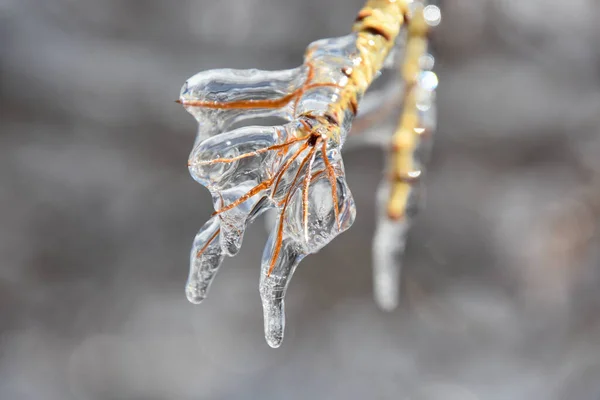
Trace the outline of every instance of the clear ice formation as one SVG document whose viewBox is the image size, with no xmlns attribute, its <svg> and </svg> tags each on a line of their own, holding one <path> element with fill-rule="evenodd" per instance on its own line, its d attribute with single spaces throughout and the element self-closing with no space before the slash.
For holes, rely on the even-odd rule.
<svg viewBox="0 0 600 400">
<path fill-rule="evenodd" d="M 218 69 L 202 72 L 187 80 L 181 91 L 179 101 L 199 123 L 197 135 L 188 163 L 191 176 L 210 191 L 215 211 L 195 237 L 190 257 L 190 269 L 186 290 L 188 301 L 198 304 L 205 298 L 225 256 L 233 257 L 240 250 L 246 226 L 268 210 L 270 233 L 262 256 L 259 290 L 263 306 L 265 337 L 270 347 L 279 347 L 283 339 L 285 324 L 284 298 L 291 278 L 300 261 L 309 254 L 315 253 L 352 225 L 357 211 L 346 181 L 341 153 L 357 110 L 341 110 L 341 114 L 331 115 L 331 105 L 339 99 L 349 79 L 343 71 L 354 68 L 358 57 L 356 32 L 343 37 L 320 40 L 309 45 L 303 65 L 294 69 L 279 71 Z M 390 182 L 386 177 L 381 184 L 378 195 L 378 218 L 373 250 L 374 286 L 377 303 L 385 310 L 393 309 L 398 303 L 400 263 L 416 192 L 410 194 L 409 212 L 401 220 L 392 220 L 386 212 Z M 420 130 L 432 132 L 435 127 L 435 90 L 437 79 L 431 70 L 434 58 L 428 54 L 423 59 L 417 82 L 411 89 L 416 96 Z M 403 81 L 399 78 L 399 84 L 364 99 L 356 122 L 379 118 L 380 104 L 401 104 Z M 280 117 L 289 122 L 279 126 L 248 126 L 232 129 L 233 124 L 260 117 Z M 399 35 L 395 51 L 390 54 L 382 68 L 397 68 L 406 38 Z M 389 137 L 369 138 L 368 129 L 365 133 L 355 140 L 390 147 Z M 423 165 L 428 152 L 426 140 L 414 152 L 415 164 Z M 357 93 L 357 102 L 364 93 Z"/>
<path fill-rule="evenodd" d="M 296 267 L 305 256 L 316 252 L 352 225 L 356 213 L 354 201 L 345 179 L 343 163 L 340 152 L 351 124 L 352 115 L 347 112 L 334 135 L 324 129 L 306 136 L 308 131 L 312 131 L 314 120 L 306 115 L 323 116 L 330 103 L 336 99 L 347 78 L 341 70 L 352 67 L 355 39 L 353 35 L 314 42 L 309 49 L 310 59 L 302 67 L 285 71 L 233 70 L 213 70 L 200 73 L 189 79 L 181 90 L 180 101 L 199 122 L 198 135 L 189 159 L 189 170 L 194 179 L 211 191 L 215 213 L 196 235 L 191 254 L 191 265 L 186 291 L 189 302 L 198 303 L 204 299 L 225 256 L 234 256 L 240 250 L 246 226 L 266 210 L 276 209 L 277 217 L 265 247 L 261 262 L 260 291 L 264 312 L 265 336 L 269 346 L 278 347 L 281 343 L 285 326 L 284 303 L 285 292 Z M 271 116 L 285 118 L 290 123 L 280 126 L 250 126 L 229 130 L 232 125 L 245 119 Z M 223 107 L 216 104 L 227 104 L 232 107 Z"/>
</svg>

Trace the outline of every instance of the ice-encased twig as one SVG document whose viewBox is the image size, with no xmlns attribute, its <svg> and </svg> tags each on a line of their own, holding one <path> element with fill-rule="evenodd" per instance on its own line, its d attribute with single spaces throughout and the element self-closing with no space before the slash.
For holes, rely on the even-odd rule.
<svg viewBox="0 0 600 400">
<path fill-rule="evenodd" d="M 213 217 L 196 236 L 191 257 L 191 267 L 187 290 L 189 299 L 197 303 L 204 298 L 215 274 L 225 255 L 233 256 L 239 251 L 246 226 L 255 216 L 269 209 L 277 210 L 277 217 L 262 258 L 260 289 L 265 319 L 265 336 L 270 346 L 277 347 L 281 344 L 285 322 L 283 299 L 292 274 L 302 258 L 321 249 L 336 236 L 350 227 L 355 217 L 355 205 L 345 180 L 341 151 L 363 94 L 378 74 L 397 36 L 408 9 L 406 0 L 369 0 L 359 14 L 351 35 L 318 41 L 308 46 L 303 66 L 288 71 L 220 70 L 207 71 L 190 78 L 182 88 L 179 101 L 199 122 L 198 136 L 189 160 L 189 168 L 193 178 L 209 189 L 212 195 L 215 211 Z M 247 127 L 229 130 L 233 123 L 258 116 L 276 116 L 288 119 L 288 124 L 271 127 Z"/>
<path fill-rule="evenodd" d="M 429 45 L 427 35 L 430 27 L 439 24 L 440 20 L 439 8 L 432 6 L 424 7 L 423 3 L 414 1 L 411 8 L 411 21 L 409 25 L 403 62 L 401 66 L 400 74 L 405 87 L 402 112 L 390 147 L 388 175 L 380 184 L 377 203 L 378 213 L 376 230 L 373 241 L 373 280 L 376 303 L 384 310 L 393 310 L 399 302 L 400 277 L 407 235 L 418 201 L 419 183 L 424 174 L 424 166 L 430 150 L 431 138 L 435 129 L 435 91 L 438 83 L 437 76 L 432 71 L 434 59 L 428 49 Z"/>
</svg>

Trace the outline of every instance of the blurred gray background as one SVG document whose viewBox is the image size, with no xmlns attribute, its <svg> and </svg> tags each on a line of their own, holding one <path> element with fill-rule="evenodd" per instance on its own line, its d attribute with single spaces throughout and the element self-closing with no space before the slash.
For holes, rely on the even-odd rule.
<svg viewBox="0 0 600 400">
<path fill-rule="evenodd" d="M 590 400 L 600 400 L 600 177 L 600 3 L 596 0 L 447 0 L 442 2 L 443 22 L 435 34 L 439 77 L 439 129 L 426 182 L 426 200 L 409 239 L 401 308 L 391 314 L 378 311 L 371 297 L 370 242 L 374 227 L 374 193 L 384 165 L 378 149 L 354 150 L 345 155 L 348 179 L 359 207 L 354 227 L 299 267 L 288 294 L 288 328 L 283 347 L 274 351 L 264 343 L 258 290 L 259 262 L 266 234 L 261 222 L 253 225 L 240 255 L 227 260 L 206 302 L 198 307 L 186 302 L 184 290 L 191 239 L 212 211 L 208 192 L 189 177 L 186 166 L 197 124 L 175 100 L 184 81 L 199 70 L 219 67 L 279 69 L 299 65 L 306 45 L 316 39 L 347 34 L 362 0 L 1 0 L 0 5 L 0 255 L 0 400 L 211 399 Z"/>
</svg>

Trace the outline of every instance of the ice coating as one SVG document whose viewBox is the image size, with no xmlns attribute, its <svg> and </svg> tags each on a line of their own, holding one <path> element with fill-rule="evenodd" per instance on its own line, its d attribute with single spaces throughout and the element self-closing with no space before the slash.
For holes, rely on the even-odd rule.
<svg viewBox="0 0 600 400">
<path fill-rule="evenodd" d="M 208 137 L 225 132 L 232 124 L 247 119 L 259 117 L 278 116 L 289 120 L 293 119 L 288 94 L 298 90 L 306 79 L 307 68 L 303 67 L 282 71 L 263 71 L 254 69 L 246 70 L 220 69 L 201 72 L 188 79 L 183 86 L 180 93 L 179 101 L 183 103 L 188 102 L 203 102 L 202 106 L 185 108 L 198 120 L 199 126 L 196 145 Z M 235 102 L 252 101 L 257 107 L 235 108 Z M 229 102 L 234 106 L 227 108 L 216 108 L 223 102 Z"/>
<path fill-rule="evenodd" d="M 431 145 L 431 138 L 436 127 L 435 93 L 438 83 L 438 78 L 432 70 L 434 66 L 434 58 L 427 48 L 419 46 L 424 31 L 419 31 L 411 37 L 411 32 L 409 28 L 406 53 L 402 73 L 402 78 L 407 88 L 404 95 L 403 110 L 392 147 L 390 178 L 385 178 L 379 185 L 377 204 L 377 224 L 372 246 L 373 274 L 373 282 L 376 303 L 384 310 L 392 310 L 398 306 L 403 255 L 411 222 L 419 202 L 419 185 L 424 173 L 424 167 L 429 157 Z M 420 14 L 424 26 L 436 26 L 439 22 L 439 9 L 434 6 L 427 6 L 436 8 L 438 12 L 430 12 L 429 21 L 426 13 Z M 394 202 L 403 201 L 402 215 L 394 215 L 391 211 Z M 416 1 L 413 5 L 413 13 L 423 12 L 423 4 Z M 396 190 L 402 195 L 394 197 L 391 192 L 393 184 L 401 186 Z M 415 71 L 414 78 L 407 76 L 407 71 Z M 414 66 L 410 65 L 411 57 L 414 61 Z"/>
<path fill-rule="evenodd" d="M 327 244 L 338 234 L 351 226 L 356 215 L 355 206 L 345 179 L 339 176 L 335 179 L 333 188 L 337 193 L 337 205 L 331 193 L 333 185 L 324 173 L 309 174 L 310 165 L 305 165 L 307 176 L 315 177 L 308 194 L 308 226 L 303 225 L 303 215 L 302 192 L 296 189 L 287 209 L 279 212 L 277 222 L 271 232 L 263 253 L 260 284 L 260 292 L 263 305 L 266 341 L 273 347 L 277 347 L 281 344 L 285 323 L 284 299 L 288 284 L 297 265 L 306 255 L 317 251 Z M 316 160 L 313 170 L 322 171 L 325 166 L 321 160 Z M 281 249 L 277 251 L 278 236 L 281 235 Z M 273 254 L 277 254 L 276 263 L 272 264 Z M 343 168 L 340 164 L 334 168 Z M 338 218 L 336 218 L 336 207 L 338 211 Z"/>
<path fill-rule="evenodd" d="M 260 291 L 264 312 L 265 336 L 269 346 L 278 347 L 283 339 L 285 323 L 284 296 L 295 269 L 305 256 L 316 252 L 352 225 L 356 213 L 353 199 L 345 179 L 341 150 L 356 110 L 336 110 L 331 106 L 342 95 L 349 80 L 344 70 L 352 67 L 359 53 L 356 47 L 356 33 L 339 38 L 321 40 L 310 45 L 303 66 L 286 71 L 232 70 L 217 70 L 202 72 L 189 79 L 182 88 L 179 100 L 199 122 L 198 136 L 187 163 L 192 177 L 211 192 L 215 213 L 196 235 L 190 258 L 190 271 L 186 289 L 187 299 L 197 304 L 206 297 L 210 286 L 225 256 L 235 256 L 241 247 L 245 228 L 257 216 L 270 209 L 275 210 L 276 216 L 261 260 Z M 234 123 L 258 116 L 277 116 L 290 121 L 282 126 L 249 126 L 228 130 Z"/>
<path fill-rule="evenodd" d="M 433 57 L 426 58 L 427 25 L 434 26 L 424 15 L 422 2 L 414 0 L 368 0 L 355 19 L 352 34 L 337 38 L 320 40 L 308 46 L 302 67 L 281 71 L 241 70 L 222 69 L 202 72 L 189 79 L 182 88 L 179 101 L 199 122 L 198 134 L 188 163 L 191 176 L 211 192 L 215 212 L 195 237 L 190 260 L 190 271 L 186 291 L 189 300 L 197 304 L 204 299 L 225 256 L 234 256 L 240 251 L 246 226 L 264 212 L 268 211 L 269 237 L 262 256 L 259 290 L 263 306 L 265 338 L 271 347 L 281 346 L 285 328 L 284 298 L 293 273 L 303 258 L 319 250 L 352 225 L 356 212 L 354 202 L 346 181 L 341 153 L 365 92 L 383 69 L 395 67 L 401 60 L 402 78 L 399 85 L 387 87 L 363 103 L 362 117 L 358 119 L 358 131 L 387 114 L 400 102 L 404 108 L 401 122 L 392 139 L 390 177 L 380 186 L 380 215 L 374 246 L 376 299 L 383 308 L 390 309 L 396 306 L 400 270 L 397 259 L 405 246 L 404 242 L 410 221 L 407 214 L 416 192 L 413 187 L 422 173 L 423 156 L 427 152 L 420 139 L 432 131 L 435 110 L 433 103 L 437 77 L 431 72 Z M 288 122 L 279 126 L 249 126 L 233 129 L 233 125 L 255 117 L 279 117 Z M 361 142 L 369 144 L 382 143 L 382 134 Z M 409 20 L 405 36 L 398 36 L 406 16 Z M 439 20 L 439 13 L 429 12 L 430 16 Z"/>
<path fill-rule="evenodd" d="M 189 301 L 193 303 L 198 304 L 205 298 L 217 271 L 223 261 L 224 255 L 221 248 L 219 236 L 220 232 L 220 222 L 219 218 L 213 217 L 200 229 L 194 240 L 190 257 L 190 271 L 188 281 L 186 288 L 186 295 Z"/>
</svg>

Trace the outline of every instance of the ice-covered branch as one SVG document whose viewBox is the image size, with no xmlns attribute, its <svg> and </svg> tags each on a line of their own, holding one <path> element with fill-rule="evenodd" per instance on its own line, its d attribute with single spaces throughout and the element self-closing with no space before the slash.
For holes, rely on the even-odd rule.
<svg viewBox="0 0 600 400">
<path fill-rule="evenodd" d="M 359 13 L 351 35 L 314 42 L 307 48 L 303 65 L 297 68 L 281 71 L 239 70 L 224 69 L 202 72 L 189 79 L 182 88 L 179 101 L 199 122 L 198 136 L 188 162 L 191 175 L 211 192 L 215 211 L 211 219 L 204 225 L 195 238 L 190 261 L 191 266 L 186 291 L 189 300 L 197 304 L 205 298 L 217 271 L 226 256 L 235 256 L 241 247 L 246 226 L 266 210 L 275 210 L 276 214 L 262 258 L 260 289 L 264 312 L 265 336 L 270 346 L 277 347 L 281 344 L 285 327 L 284 297 L 294 270 L 304 257 L 316 252 L 352 225 L 356 212 L 354 202 L 346 181 L 341 151 L 358 111 L 362 109 L 358 124 L 368 125 L 382 113 L 389 113 L 400 98 L 396 87 L 388 87 L 381 99 L 374 97 L 363 103 L 363 95 L 384 66 L 392 66 L 402 52 L 401 48 L 386 60 L 396 41 L 406 17 L 413 18 L 416 14 L 407 0 L 369 0 Z M 232 125 L 251 118 L 273 116 L 285 119 L 288 123 L 278 126 L 247 126 L 232 130 Z M 406 44 L 410 48 L 411 21 Z"/>
</svg>

